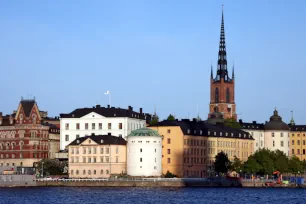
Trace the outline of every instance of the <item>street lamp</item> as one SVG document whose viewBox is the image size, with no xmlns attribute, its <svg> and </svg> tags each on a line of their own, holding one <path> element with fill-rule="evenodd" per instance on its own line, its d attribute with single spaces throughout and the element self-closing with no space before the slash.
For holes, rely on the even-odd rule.
<svg viewBox="0 0 306 204">
<path fill-rule="evenodd" d="M 44 162 L 42 162 L 42 178 L 43 176 L 43 170 L 44 170 L 43 166 Z"/>
</svg>

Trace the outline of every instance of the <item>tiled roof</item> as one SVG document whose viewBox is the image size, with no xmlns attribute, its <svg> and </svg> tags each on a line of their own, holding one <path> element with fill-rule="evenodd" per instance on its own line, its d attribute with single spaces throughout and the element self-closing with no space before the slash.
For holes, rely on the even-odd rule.
<svg viewBox="0 0 306 204">
<path fill-rule="evenodd" d="M 227 127 L 223 125 L 217 124 L 219 125 L 210 124 L 203 121 L 191 121 L 184 119 L 180 121 L 176 120 L 172 121 L 165 120 L 151 127 L 166 126 L 180 126 L 181 129 L 184 134 L 184 135 L 203 136 L 215 137 L 234 138 L 245 139 L 249 139 L 253 140 L 253 137 L 247 132 L 238 129 Z"/>
<path fill-rule="evenodd" d="M 96 142 L 97 144 L 102 145 L 111 145 L 109 144 L 118 145 L 126 145 L 126 141 L 121 137 L 114 136 L 110 135 L 90 135 L 92 136 L 87 136 L 75 139 L 74 141 L 69 144 L 69 146 L 72 145 L 81 145 L 85 140 L 89 138 Z"/>
</svg>

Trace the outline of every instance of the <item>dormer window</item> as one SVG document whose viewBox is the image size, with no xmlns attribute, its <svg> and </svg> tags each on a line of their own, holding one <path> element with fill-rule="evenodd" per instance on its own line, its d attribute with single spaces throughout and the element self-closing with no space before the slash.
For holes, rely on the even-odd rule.
<svg viewBox="0 0 306 204">
<path fill-rule="evenodd" d="M 200 130 L 200 135 L 202 135 L 202 130 Z"/>
<path fill-rule="evenodd" d="M 239 132 L 239 137 L 241 137 L 241 134 Z"/>
<path fill-rule="evenodd" d="M 188 128 L 187 133 L 190 134 L 190 129 L 189 130 Z"/>
<path fill-rule="evenodd" d="M 194 130 L 194 134 L 196 134 L 196 130 Z"/>
<path fill-rule="evenodd" d="M 216 132 L 214 132 L 214 136 L 216 136 Z"/>
<path fill-rule="evenodd" d="M 228 135 L 227 131 L 225 135 L 228 136 Z"/>
<path fill-rule="evenodd" d="M 103 139 L 101 139 L 101 143 L 104 143 Z"/>
<path fill-rule="evenodd" d="M 220 132 L 220 136 L 222 136 L 222 132 Z"/>
<path fill-rule="evenodd" d="M 234 135 L 232 132 L 231 134 L 232 138 Z"/>
<path fill-rule="evenodd" d="M 208 135 L 210 135 L 210 131 L 208 131 Z"/>
</svg>

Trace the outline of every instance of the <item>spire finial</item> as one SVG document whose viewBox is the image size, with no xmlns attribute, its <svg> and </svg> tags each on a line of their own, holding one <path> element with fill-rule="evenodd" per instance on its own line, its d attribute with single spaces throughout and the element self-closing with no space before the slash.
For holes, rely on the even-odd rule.
<svg viewBox="0 0 306 204">
<path fill-rule="evenodd" d="M 293 125 L 291 126 L 295 125 L 295 122 L 293 116 L 293 109 L 291 112 L 291 116 L 290 125 Z"/>
<path fill-rule="evenodd" d="M 234 64 L 234 60 L 233 62 L 232 75 L 232 79 L 236 78 L 235 77 L 234 70 L 235 65 Z"/>
<path fill-rule="evenodd" d="M 211 64 L 211 79 L 213 79 L 213 70 L 212 61 Z"/>
</svg>

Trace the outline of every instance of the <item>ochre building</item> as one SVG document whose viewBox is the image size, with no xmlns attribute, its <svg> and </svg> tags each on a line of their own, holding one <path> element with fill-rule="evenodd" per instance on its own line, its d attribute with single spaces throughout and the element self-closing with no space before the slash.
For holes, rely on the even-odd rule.
<svg viewBox="0 0 306 204">
<path fill-rule="evenodd" d="M 223 125 L 215 125 L 206 123 L 202 121 L 201 122 L 185 120 L 180 121 L 176 120 L 174 121 L 163 121 L 154 126 L 149 127 L 155 130 L 163 137 L 162 144 L 162 173 L 166 174 L 168 171 L 180 177 L 206 177 L 213 173 L 213 164 L 215 160 L 215 156 L 222 151 L 226 153 L 231 161 L 235 156 L 244 161 L 246 161 L 248 157 L 254 153 L 254 140 L 250 134 L 241 130 L 222 126 Z"/>
<path fill-rule="evenodd" d="M 294 126 L 290 126 L 290 137 L 289 141 L 290 147 L 290 154 L 288 155 L 292 156 L 294 155 L 296 156 L 301 160 L 306 160 L 306 125 L 292 125 Z"/>
</svg>

